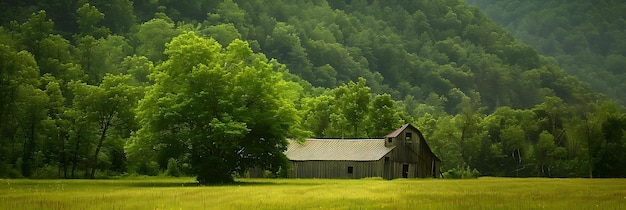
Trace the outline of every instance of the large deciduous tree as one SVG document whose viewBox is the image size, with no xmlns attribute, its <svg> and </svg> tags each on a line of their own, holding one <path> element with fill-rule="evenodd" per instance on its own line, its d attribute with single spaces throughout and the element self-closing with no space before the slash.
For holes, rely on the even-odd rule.
<svg viewBox="0 0 626 210">
<path fill-rule="evenodd" d="M 173 158 L 186 160 L 191 163 L 192 171 L 200 183 L 220 183 L 233 181 L 232 174 L 242 172 L 251 167 L 258 167 L 276 172 L 285 162 L 286 158 L 283 153 L 287 144 L 286 138 L 295 131 L 298 119 L 293 102 L 286 97 L 288 83 L 283 80 L 280 73 L 275 72 L 265 56 L 253 53 L 246 42 L 235 40 L 225 49 L 216 41 L 199 37 L 191 31 L 172 39 L 164 53 L 170 58 L 156 67 L 151 76 L 155 83 L 140 104 L 138 113 L 143 127 L 128 146 L 129 151 L 157 151 L 159 160 Z"/>
<path fill-rule="evenodd" d="M 338 108 L 338 113 L 341 118 L 345 119 L 345 124 L 347 129 L 345 133 L 349 134 L 354 137 L 364 136 L 359 133 L 364 130 L 364 121 L 367 115 L 369 104 L 371 99 L 370 88 L 365 85 L 366 81 L 364 78 L 360 78 L 357 82 L 352 82 L 334 89 L 333 91 Z M 342 130 L 342 138 L 344 132 Z"/>
</svg>

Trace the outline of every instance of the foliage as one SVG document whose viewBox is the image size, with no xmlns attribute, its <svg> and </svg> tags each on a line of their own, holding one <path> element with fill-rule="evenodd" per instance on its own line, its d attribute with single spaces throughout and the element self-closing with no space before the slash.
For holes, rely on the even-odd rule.
<svg viewBox="0 0 626 210">
<path fill-rule="evenodd" d="M 451 169 L 444 173 L 443 172 L 443 177 L 446 179 L 461 179 L 478 178 L 480 174 L 480 172 L 476 169 L 470 169 L 469 166 L 465 168 L 459 167 Z"/>
<path fill-rule="evenodd" d="M 201 1 L 101 0 L 67 1 L 0 1 L 0 135 L 0 177 L 22 177 L 91 178 L 131 173 L 155 175 L 167 170 L 171 158 L 175 159 L 182 174 L 197 175 L 200 181 L 227 182 L 250 167 L 258 166 L 273 173 L 285 169 L 285 138 L 378 138 L 405 123 L 412 123 L 420 128 L 432 150 L 441 158 L 443 171 L 470 167 L 487 176 L 539 177 L 626 177 L 623 168 L 626 150 L 623 96 L 624 33 L 621 15 L 624 3 L 603 1 L 597 4 L 579 1 L 566 2 L 544 1 L 510 1 L 488 4 L 484 11 L 511 29 L 512 34 L 477 9 L 461 1 L 271 1 L 251 0 Z M 515 36 L 535 47 L 516 41 Z M 468 2 L 484 5 L 485 0 Z M 607 95 L 594 93 L 592 87 Z M 586 84 L 566 72 L 580 77 Z"/>
<path fill-rule="evenodd" d="M 503 25 L 522 41 L 537 48 L 539 52 L 554 57 L 565 71 L 590 84 L 596 90 L 625 103 L 626 99 L 622 91 L 625 87 L 622 81 L 626 78 L 625 57 L 626 35 L 625 31 L 626 27 L 623 23 L 624 17 L 622 13 L 626 8 L 626 3 L 604 0 L 595 2 L 581 1 L 514 1 L 470 0 L 468 3 L 478 6 L 491 18 Z"/>
<path fill-rule="evenodd" d="M 358 82 L 351 82 L 333 89 L 328 90 L 325 94 L 315 97 L 304 98 L 302 108 L 303 127 L 312 131 L 314 136 L 320 138 L 347 138 L 361 137 L 380 138 L 389 132 L 396 129 L 406 122 L 400 115 L 402 111 L 395 107 L 395 103 L 388 94 L 384 94 L 380 95 L 371 93 L 370 88 L 366 86 L 366 80 L 363 78 L 359 78 Z"/>
<path fill-rule="evenodd" d="M 253 54 L 246 43 L 237 39 L 224 49 L 213 39 L 205 39 L 189 32 L 174 38 L 168 45 L 165 52 L 170 58 L 157 66 L 151 76 L 156 81 L 140 104 L 138 109 L 143 128 L 138 132 L 139 144 L 158 145 L 156 149 L 160 158 L 177 158 L 188 156 L 194 172 L 201 183 L 232 182 L 232 173 L 243 173 L 246 169 L 256 166 L 274 171 L 284 164 L 285 157 L 282 152 L 286 149 L 286 137 L 295 129 L 294 125 L 298 120 L 293 102 L 287 99 L 281 89 L 287 85 L 278 72 L 274 72 L 271 65 L 263 55 Z"/>
<path fill-rule="evenodd" d="M 179 177 L 181 174 L 178 164 L 176 160 L 172 158 L 171 157 L 168 161 L 167 168 L 165 172 L 166 175 L 175 177 Z"/>
</svg>

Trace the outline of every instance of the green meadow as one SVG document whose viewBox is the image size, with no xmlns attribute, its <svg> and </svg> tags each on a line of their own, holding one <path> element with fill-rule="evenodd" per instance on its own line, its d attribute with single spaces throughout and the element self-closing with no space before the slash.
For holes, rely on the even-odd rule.
<svg viewBox="0 0 626 210">
<path fill-rule="evenodd" d="M 626 209 L 626 179 L 559 179 L 537 178 L 484 178 L 464 180 L 419 179 L 382 180 L 378 179 L 343 180 L 339 179 L 238 179 L 237 183 L 228 185 L 202 186 L 196 185 L 193 178 L 137 178 L 113 180 L 28 180 L 0 179 L 0 209 Z"/>
</svg>

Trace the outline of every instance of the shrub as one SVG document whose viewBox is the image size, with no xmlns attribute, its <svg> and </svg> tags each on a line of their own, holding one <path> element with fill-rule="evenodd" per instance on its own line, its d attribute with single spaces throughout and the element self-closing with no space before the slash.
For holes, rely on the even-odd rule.
<svg viewBox="0 0 626 210">
<path fill-rule="evenodd" d="M 140 164 L 137 170 L 138 175 L 139 174 L 151 176 L 155 176 L 159 175 L 159 167 L 158 163 L 154 161 L 151 161 L 147 163 Z"/>
<path fill-rule="evenodd" d="M 476 169 L 472 169 L 468 166 L 464 168 L 460 166 L 456 166 L 458 167 L 449 170 L 443 174 L 444 178 L 449 179 L 459 179 L 463 178 L 464 179 L 473 178 L 477 178 L 480 174 L 480 172 Z"/>
<path fill-rule="evenodd" d="M 167 168 L 165 173 L 169 176 L 178 177 L 181 175 L 180 170 L 175 159 L 171 158 L 168 161 Z"/>
<path fill-rule="evenodd" d="M 11 165 L 9 164 L 4 163 L 0 163 L 0 178 L 21 178 L 21 174 L 19 170 Z"/>
</svg>

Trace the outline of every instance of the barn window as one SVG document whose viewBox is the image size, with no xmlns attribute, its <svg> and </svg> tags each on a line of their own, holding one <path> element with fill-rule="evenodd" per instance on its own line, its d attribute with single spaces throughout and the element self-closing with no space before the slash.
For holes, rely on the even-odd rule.
<svg viewBox="0 0 626 210">
<path fill-rule="evenodd" d="M 393 139 L 393 137 L 392 139 L 391 137 L 387 139 L 387 141 L 388 143 L 392 143 Z"/>
<path fill-rule="evenodd" d="M 405 141 L 411 141 L 412 137 L 412 133 L 406 133 L 405 136 Z"/>
<path fill-rule="evenodd" d="M 348 166 L 347 170 L 348 174 L 352 174 L 353 172 L 353 167 L 352 166 Z"/>
</svg>

